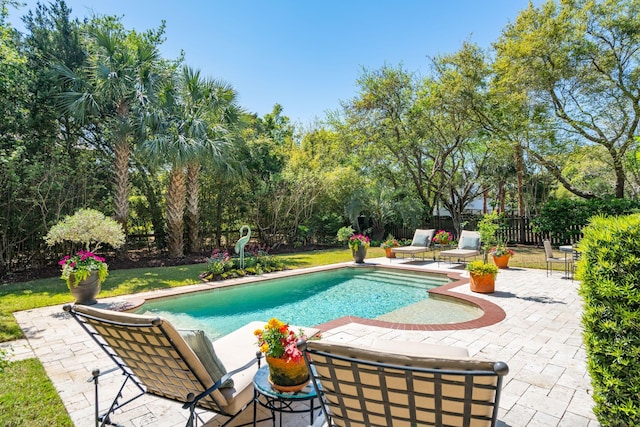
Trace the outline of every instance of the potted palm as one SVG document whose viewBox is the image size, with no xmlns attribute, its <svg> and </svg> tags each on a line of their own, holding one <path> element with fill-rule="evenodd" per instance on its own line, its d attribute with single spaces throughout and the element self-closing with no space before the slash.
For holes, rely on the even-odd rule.
<svg viewBox="0 0 640 427">
<path fill-rule="evenodd" d="M 101 288 L 101 284 L 108 275 L 108 266 L 104 259 L 94 253 L 105 243 L 117 249 L 125 242 L 125 235 L 120 224 L 96 210 L 90 209 L 80 209 L 73 215 L 65 218 L 53 226 L 44 238 L 49 246 L 65 242 L 78 243 L 84 247 L 73 255 L 67 255 L 58 263 L 62 268 L 61 277 L 66 283 L 77 304 L 91 305 L 97 303 L 95 299 Z"/>
</svg>

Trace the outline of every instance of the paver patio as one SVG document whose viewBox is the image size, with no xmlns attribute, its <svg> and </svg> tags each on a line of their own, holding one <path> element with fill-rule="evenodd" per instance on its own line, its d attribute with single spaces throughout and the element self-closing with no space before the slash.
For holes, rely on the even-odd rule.
<svg viewBox="0 0 640 427">
<path fill-rule="evenodd" d="M 511 370 L 505 380 L 500 404 L 499 425 L 503 427 L 538 426 L 594 427 L 599 425 L 592 411 L 591 384 L 587 372 L 581 325 L 582 301 L 577 292 L 578 282 L 561 279 L 562 273 L 556 272 L 549 278 L 543 270 L 513 268 L 499 272 L 495 293 L 484 295 L 471 293 L 465 284 L 451 291 L 483 298 L 500 306 L 506 313 L 506 319 L 496 324 L 476 329 L 431 331 L 400 330 L 349 323 L 323 332 L 323 339 L 357 344 L 368 342 L 374 337 L 404 341 L 413 341 L 466 347 L 471 355 L 506 362 Z M 28 340 L 12 343 L 18 357 L 24 358 L 33 353 L 40 359 L 77 426 L 93 426 L 93 385 L 87 381 L 95 367 L 105 370 L 111 367 L 108 360 L 75 321 L 63 313 L 61 306 L 56 306 L 14 313 Z M 183 426 L 187 415 L 181 405 L 148 396 L 136 400 L 113 418 L 124 426 Z M 112 374 L 101 377 L 101 408 L 105 406 L 121 379 L 120 375 Z M 308 415 L 285 415 L 283 426 L 308 426 Z M 418 264 L 419 269 L 438 269 L 437 263 Z M 102 303 L 122 303 L 124 298 L 99 300 Z M 368 263 L 389 264 L 387 259 L 372 259 Z M 441 262 L 439 270 L 450 267 Z"/>
</svg>

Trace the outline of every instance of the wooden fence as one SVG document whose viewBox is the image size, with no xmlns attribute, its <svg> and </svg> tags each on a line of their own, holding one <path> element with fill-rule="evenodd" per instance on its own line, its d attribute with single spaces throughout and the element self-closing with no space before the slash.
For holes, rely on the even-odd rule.
<svg viewBox="0 0 640 427">
<path fill-rule="evenodd" d="M 505 218 L 506 223 L 502 230 L 505 240 L 508 244 L 541 245 L 544 239 L 550 239 L 554 246 L 574 242 L 566 242 L 555 239 L 547 235 L 534 232 L 530 217 L 525 217 L 514 216 Z M 452 218 L 447 216 L 446 217 L 434 216 L 430 222 L 420 228 L 450 231 L 456 238 Z M 389 230 L 390 234 L 397 238 L 406 239 L 412 239 L 415 230 L 406 228 L 394 227 Z M 477 224 L 481 217 L 477 216 L 466 216 L 462 219 L 467 223 L 464 229 L 473 230 L 477 229 Z"/>
</svg>

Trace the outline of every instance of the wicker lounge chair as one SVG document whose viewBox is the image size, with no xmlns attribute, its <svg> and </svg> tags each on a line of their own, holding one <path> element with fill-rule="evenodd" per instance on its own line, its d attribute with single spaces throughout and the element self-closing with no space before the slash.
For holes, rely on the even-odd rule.
<svg viewBox="0 0 640 427">
<path fill-rule="evenodd" d="M 421 253 L 423 254 L 422 259 L 424 260 L 425 255 L 424 254 L 432 250 L 432 239 L 436 230 L 430 229 L 425 230 L 421 229 L 416 229 L 413 237 L 411 245 L 402 247 L 393 248 L 392 253 L 405 255 L 406 254 L 414 255 Z"/>
<path fill-rule="evenodd" d="M 362 427 L 387 426 L 401 427 L 418 426 L 446 426 L 469 427 L 496 425 L 499 400 L 503 377 L 509 372 L 506 363 L 477 360 L 465 356 L 467 350 L 437 346 L 431 350 L 423 344 L 418 345 L 394 341 L 385 345 L 368 348 L 356 348 L 320 340 L 300 343 L 312 372 L 312 380 L 321 398 L 323 412 L 327 426 Z"/>
<path fill-rule="evenodd" d="M 458 262 L 466 260 L 466 258 L 473 257 L 480 255 L 481 241 L 479 232 L 473 231 L 463 230 L 460 235 L 457 249 L 442 251 L 439 254 L 439 259 L 449 259 L 449 261 L 455 258 Z"/>
<path fill-rule="evenodd" d="M 107 411 L 103 415 L 98 412 L 98 369 L 92 373 L 96 389 L 96 425 L 112 424 L 111 417 L 114 411 L 146 393 L 183 403 L 183 409 L 189 409 L 188 427 L 197 421 L 196 407 L 212 411 L 230 418 L 223 426 L 230 422 L 254 402 L 253 377 L 259 366 L 259 359 L 255 349 L 254 329 L 264 326 L 262 322 L 252 322 L 235 332 L 216 341 L 215 353 L 211 344 L 201 331 L 190 331 L 196 334 L 178 332 L 169 322 L 160 318 L 105 310 L 77 305 L 65 305 L 64 310 L 71 314 L 108 355 L 125 377 L 120 390 Z M 123 391 L 127 382 L 133 382 L 139 392 L 124 402 Z"/>
</svg>

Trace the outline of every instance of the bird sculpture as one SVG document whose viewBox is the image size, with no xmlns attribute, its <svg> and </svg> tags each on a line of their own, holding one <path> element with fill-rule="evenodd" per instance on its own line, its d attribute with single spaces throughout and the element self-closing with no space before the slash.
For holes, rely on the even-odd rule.
<svg viewBox="0 0 640 427">
<path fill-rule="evenodd" d="M 251 230 L 249 226 L 245 225 L 240 228 L 240 238 L 237 242 L 235 246 L 235 252 L 240 255 L 240 268 L 244 269 L 244 249 L 245 245 L 249 242 L 251 234 Z M 243 234 L 245 230 L 247 234 Z"/>
</svg>

